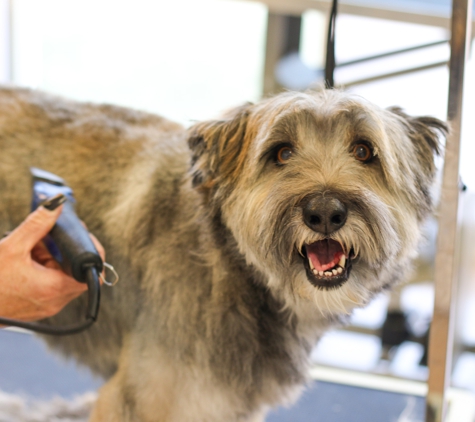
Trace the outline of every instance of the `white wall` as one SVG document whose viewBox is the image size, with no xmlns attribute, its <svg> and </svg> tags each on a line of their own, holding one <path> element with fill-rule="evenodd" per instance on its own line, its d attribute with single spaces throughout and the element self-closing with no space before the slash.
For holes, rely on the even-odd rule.
<svg viewBox="0 0 475 422">
<path fill-rule="evenodd" d="M 10 10 L 10 0 L 0 0 L 0 83 L 7 83 L 11 81 L 11 40 L 10 27 L 11 29 L 10 20 L 11 15 Z"/>
<path fill-rule="evenodd" d="M 156 0 L 12 0 L 14 5 L 14 83 L 31 86 L 80 100 L 114 103 L 155 112 L 185 123 L 199 119 L 208 118 L 229 107 L 260 98 L 266 11 L 261 4 L 225 0 Z"/>
</svg>

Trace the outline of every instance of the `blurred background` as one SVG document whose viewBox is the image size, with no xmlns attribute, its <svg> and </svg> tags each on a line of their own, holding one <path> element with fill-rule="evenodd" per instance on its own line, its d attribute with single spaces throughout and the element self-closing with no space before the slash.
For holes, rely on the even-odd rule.
<svg viewBox="0 0 475 422">
<path fill-rule="evenodd" d="M 153 1 L 137 0 L 0 0 L 0 82 L 36 88 L 78 100 L 111 103 L 153 112 L 188 125 L 195 121 L 214 117 L 227 108 L 285 89 L 304 89 L 322 83 L 321 69 L 324 65 L 327 14 L 318 7 L 311 9 L 304 6 L 269 8 L 269 4 L 282 5 L 283 1 L 195 0 Z M 442 119 L 446 117 L 448 86 L 448 68 L 442 64 L 449 58 L 448 33 L 449 2 L 424 0 L 391 2 L 407 14 L 381 10 L 377 0 L 352 1 L 367 8 L 358 12 L 343 8 L 336 25 L 336 62 L 340 64 L 335 73 L 335 82 L 383 107 L 397 105 L 414 115 L 432 115 Z M 432 283 L 437 223 L 431 220 L 426 229 L 426 237 L 413 279 L 391 296 L 381 295 L 365 309 L 355 312 L 350 327 L 328 333 L 313 352 L 313 359 L 318 364 L 417 380 L 426 380 L 425 343 L 432 312 L 433 292 Z M 475 152 L 475 66 L 470 60 L 467 71 L 462 141 L 461 176 L 468 189 L 462 195 L 461 211 L 460 286 L 457 313 L 457 342 L 453 384 L 475 392 Z M 32 339 L 25 340 L 10 332 L 0 337 L 0 389 L 11 392 L 46 392 L 48 382 L 39 369 L 28 368 L 30 380 L 26 383 L 18 368 L 12 369 L 20 348 L 34 351 L 24 359 L 37 359 L 38 354 L 45 354 L 43 346 Z M 358 59 L 422 45 L 435 44 L 429 47 L 368 61 Z M 92 388 L 101 382 L 81 373 L 78 390 Z M 44 385 L 35 390 L 30 371 L 36 372 Z M 428 7 L 435 19 L 415 19 L 426 14 Z M 401 74 L 383 78 L 378 76 L 395 72 Z M 409 68 L 425 69 L 406 73 Z"/>
</svg>

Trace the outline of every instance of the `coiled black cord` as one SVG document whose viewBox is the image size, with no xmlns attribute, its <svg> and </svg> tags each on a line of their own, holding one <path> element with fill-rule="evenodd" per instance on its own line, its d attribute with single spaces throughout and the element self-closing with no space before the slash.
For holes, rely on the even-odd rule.
<svg viewBox="0 0 475 422">
<path fill-rule="evenodd" d="M 90 327 L 97 319 L 100 301 L 100 283 L 97 269 L 93 266 L 84 267 L 84 275 L 88 288 L 88 303 L 85 322 L 63 326 L 51 326 L 36 322 L 25 322 L 13 319 L 0 317 L 0 324 L 8 326 L 13 326 L 22 328 L 45 334 L 56 335 L 69 335 L 78 333 Z"/>
</svg>

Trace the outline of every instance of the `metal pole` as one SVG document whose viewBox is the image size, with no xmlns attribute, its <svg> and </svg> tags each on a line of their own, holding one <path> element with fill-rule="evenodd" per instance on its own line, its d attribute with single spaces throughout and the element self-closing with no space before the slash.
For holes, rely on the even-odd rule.
<svg viewBox="0 0 475 422">
<path fill-rule="evenodd" d="M 277 64 L 282 57 L 286 46 L 286 40 L 285 35 L 287 31 L 287 21 L 285 15 L 269 12 L 267 25 L 266 44 L 263 89 L 263 95 L 266 96 L 276 93 L 283 90 L 276 80 L 275 71 Z"/>
<path fill-rule="evenodd" d="M 472 0 L 453 0 L 452 5 L 450 73 L 449 81 L 448 118 L 452 131 L 446 145 L 440 206 L 439 227 L 435 268 L 435 291 L 434 314 L 431 328 L 429 346 L 429 368 L 428 391 L 426 406 L 426 422 L 444 422 L 446 407 L 446 391 L 450 384 L 452 368 L 452 358 L 454 335 L 454 305 L 457 282 L 457 269 L 455 265 L 455 257 L 458 220 L 459 184 L 459 163 L 462 109 L 465 64 L 468 54 L 470 43 Z"/>
</svg>

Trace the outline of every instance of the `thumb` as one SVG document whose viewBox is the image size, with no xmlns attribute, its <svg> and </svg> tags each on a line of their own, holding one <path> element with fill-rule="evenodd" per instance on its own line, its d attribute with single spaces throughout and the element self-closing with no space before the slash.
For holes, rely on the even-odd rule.
<svg viewBox="0 0 475 422">
<path fill-rule="evenodd" d="M 47 200 L 26 218 L 9 236 L 10 240 L 15 247 L 27 252 L 30 252 L 36 244 L 44 238 L 53 227 L 62 210 L 61 204 L 65 202 L 66 198 L 64 195 L 57 195 Z"/>
</svg>

